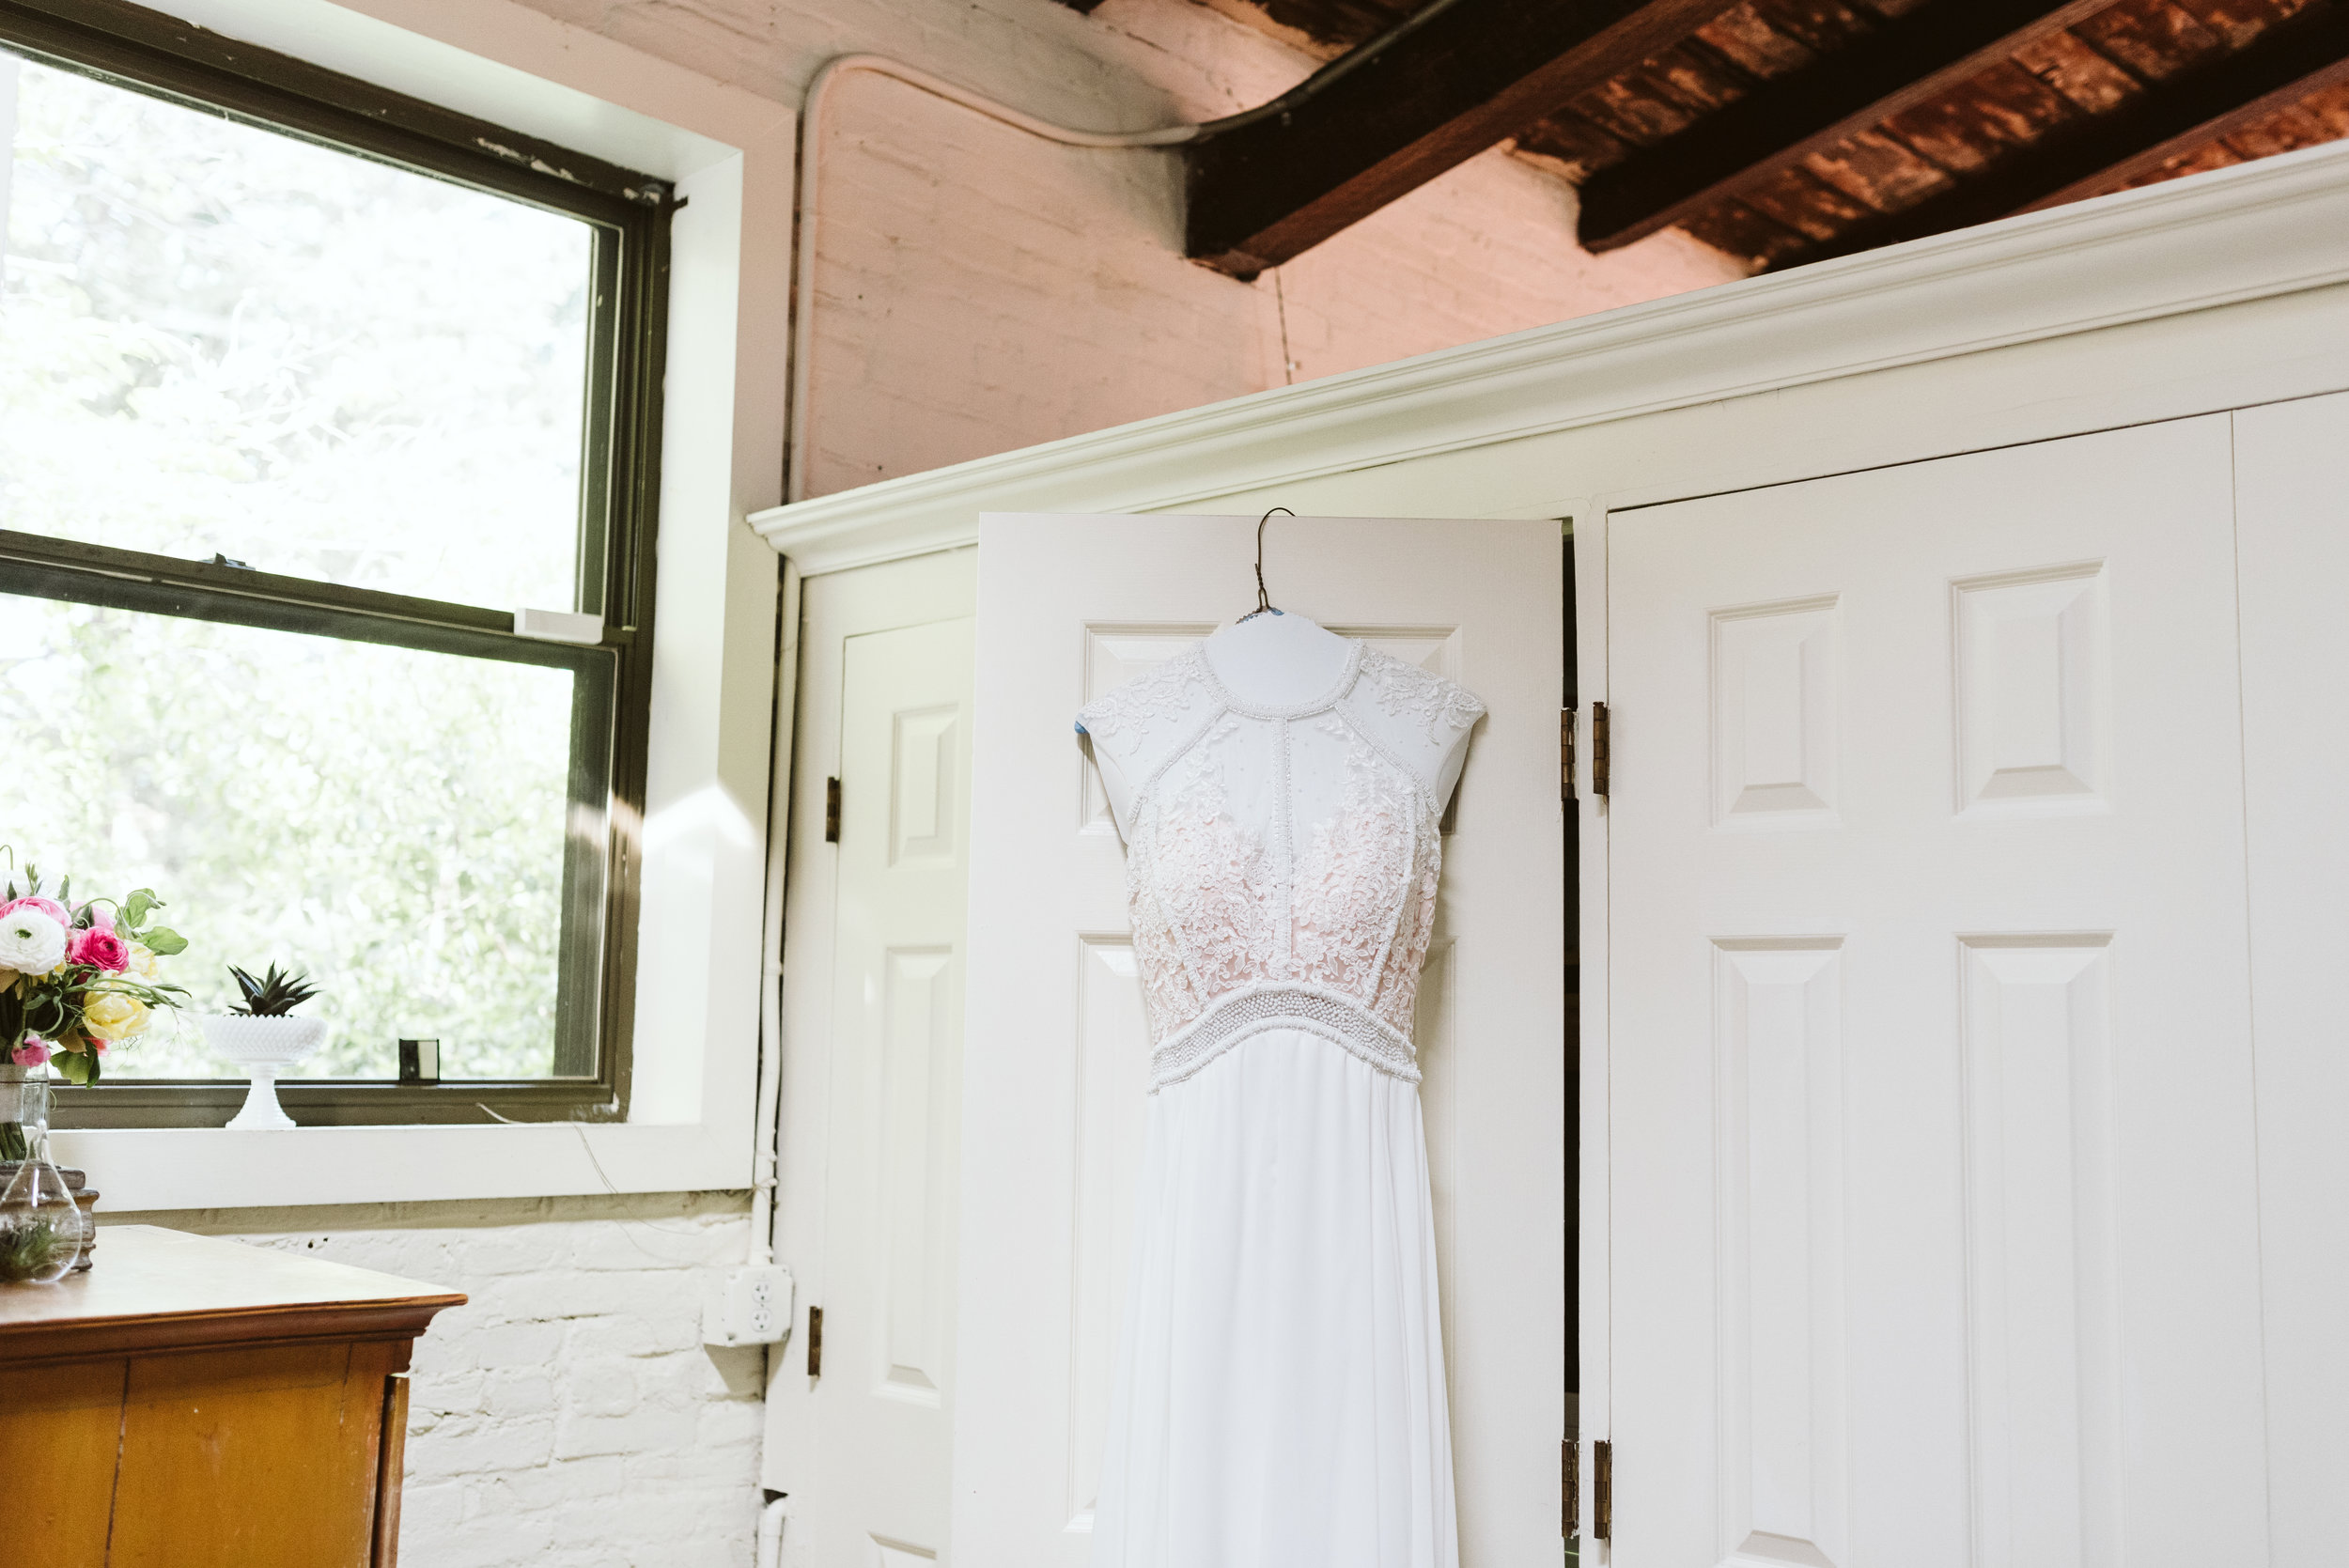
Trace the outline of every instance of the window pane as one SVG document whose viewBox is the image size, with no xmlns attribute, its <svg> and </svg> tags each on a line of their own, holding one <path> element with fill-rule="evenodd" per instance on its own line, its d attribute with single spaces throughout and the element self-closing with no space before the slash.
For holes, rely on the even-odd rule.
<svg viewBox="0 0 2349 1568">
<path fill-rule="evenodd" d="M 445 1078 L 539 1078 L 554 1071 L 574 672 L 0 594 L 0 839 L 54 880 L 69 871 L 81 896 L 151 887 L 168 903 L 162 920 L 191 940 L 163 974 L 195 994 L 192 1011 L 222 1011 L 236 999 L 226 964 L 306 970 L 321 993 L 302 1011 L 330 1020 L 329 1043 L 303 1071 L 308 1077 L 396 1078 L 398 1037 L 440 1037 Z M 192 1020 L 176 1039 L 166 1024 L 108 1058 L 109 1078 L 242 1076 L 210 1057 Z M 585 877 L 600 864 L 601 814 L 579 813 Z M 600 885 L 573 907 L 599 907 Z"/>
<path fill-rule="evenodd" d="M 498 608 L 575 606 L 592 229 L 586 224 L 0 54 L 0 147 L 14 146 L 0 176 L 6 287 L 0 288 L 0 527 L 188 558 L 223 553 L 260 569 Z"/>
</svg>

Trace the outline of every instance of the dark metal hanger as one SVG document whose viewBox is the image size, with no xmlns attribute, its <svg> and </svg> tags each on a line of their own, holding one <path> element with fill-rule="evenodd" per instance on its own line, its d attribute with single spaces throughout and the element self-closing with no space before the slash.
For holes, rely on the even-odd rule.
<svg viewBox="0 0 2349 1568">
<path fill-rule="evenodd" d="M 1259 521 L 1256 542 L 1255 576 L 1258 586 L 1258 603 L 1255 609 L 1239 618 L 1240 623 L 1267 613 L 1279 614 L 1284 613 L 1269 602 L 1265 583 L 1263 563 L 1263 545 L 1265 526 L 1270 516 L 1277 512 L 1296 517 L 1292 510 L 1284 506 L 1276 506 L 1267 511 Z"/>
</svg>

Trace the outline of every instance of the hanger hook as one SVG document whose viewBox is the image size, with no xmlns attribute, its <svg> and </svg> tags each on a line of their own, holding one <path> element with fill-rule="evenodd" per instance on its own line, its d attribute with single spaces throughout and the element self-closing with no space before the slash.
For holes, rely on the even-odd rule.
<svg viewBox="0 0 2349 1568">
<path fill-rule="evenodd" d="M 1265 527 L 1270 516 L 1277 512 L 1296 517 L 1292 510 L 1284 506 L 1276 506 L 1268 510 L 1259 520 L 1256 541 L 1255 575 L 1258 587 L 1258 605 L 1243 620 L 1267 613 L 1279 613 L 1269 601 L 1265 583 L 1263 565 L 1263 547 Z"/>
</svg>

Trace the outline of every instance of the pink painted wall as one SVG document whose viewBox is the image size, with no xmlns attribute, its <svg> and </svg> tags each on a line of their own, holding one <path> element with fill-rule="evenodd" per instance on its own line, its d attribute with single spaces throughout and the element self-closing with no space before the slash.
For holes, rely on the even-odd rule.
<svg viewBox="0 0 2349 1568">
<path fill-rule="evenodd" d="M 1672 231 L 1600 258 L 1577 248 L 1572 187 L 1497 149 L 1472 161 L 1289 264 L 1245 285 L 1181 259 L 1179 165 L 1172 153 L 1073 149 L 1052 145 L 887 78 L 857 74 L 832 91 L 821 172 L 808 494 L 819 494 L 1743 276 L 1740 264 Z M 1088 18 L 1045 0 L 528 0 L 554 16 L 794 105 L 825 58 L 865 50 L 907 61 L 1035 115 L 1085 129 L 1142 128 L 1224 115 L 1272 97 L 1315 69 L 1312 56 L 1191 0 L 1108 0 Z"/>
</svg>

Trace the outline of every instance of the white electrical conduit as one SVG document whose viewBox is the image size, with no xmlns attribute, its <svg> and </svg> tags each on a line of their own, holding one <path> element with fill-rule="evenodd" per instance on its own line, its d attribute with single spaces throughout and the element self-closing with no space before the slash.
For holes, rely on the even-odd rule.
<svg viewBox="0 0 2349 1568">
<path fill-rule="evenodd" d="M 815 282 L 818 238 L 820 157 L 825 111 L 834 85 L 849 74 L 863 72 L 890 77 L 1025 132 L 1067 147 L 1110 149 L 1172 147 L 1197 138 L 1203 128 L 1195 123 L 1127 132 L 1098 132 L 1056 126 L 918 69 L 877 54 L 855 54 L 834 57 L 818 70 L 807 90 L 801 115 L 797 247 L 796 256 L 786 497 L 791 501 L 806 499 L 809 463 Z"/>
<path fill-rule="evenodd" d="M 788 1498 L 778 1498 L 766 1505 L 760 1516 L 756 1541 L 756 1568 L 780 1568 L 783 1534 L 790 1511 Z"/>
</svg>

